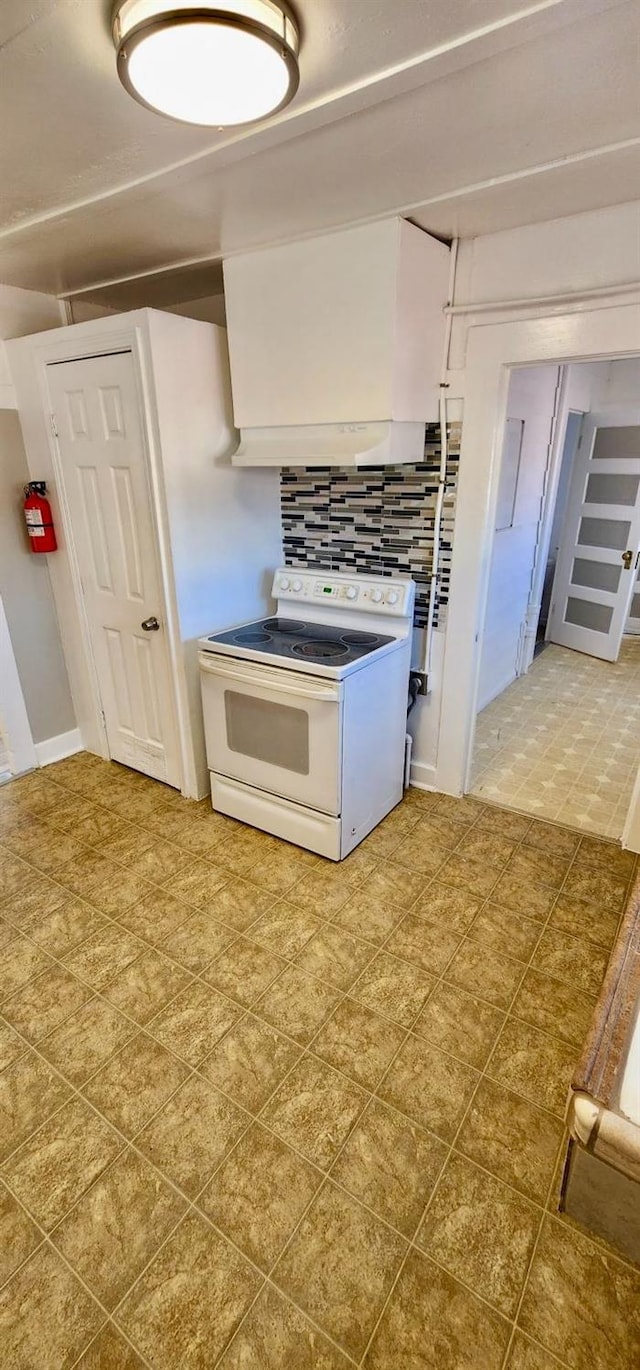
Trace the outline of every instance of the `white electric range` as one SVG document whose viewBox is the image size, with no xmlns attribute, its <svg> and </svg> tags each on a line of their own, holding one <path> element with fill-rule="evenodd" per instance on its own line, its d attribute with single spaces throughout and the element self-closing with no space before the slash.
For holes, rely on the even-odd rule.
<svg viewBox="0 0 640 1370">
<path fill-rule="evenodd" d="M 343 859 L 403 797 L 406 724 L 415 586 L 412 580 L 283 568 L 274 573 L 273 592 L 278 608 L 273 616 L 198 640 L 207 753 L 214 809 L 337 861 Z"/>
</svg>

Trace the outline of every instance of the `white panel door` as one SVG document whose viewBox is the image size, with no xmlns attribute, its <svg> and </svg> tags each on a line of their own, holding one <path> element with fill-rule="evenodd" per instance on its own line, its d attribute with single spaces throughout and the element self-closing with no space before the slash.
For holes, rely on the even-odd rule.
<svg viewBox="0 0 640 1370">
<path fill-rule="evenodd" d="M 564 532 L 555 575 L 547 637 L 551 641 L 609 661 L 617 660 L 633 593 L 640 542 L 640 427 L 614 421 L 610 415 L 592 413 L 585 415 L 571 482 Z"/>
<path fill-rule="evenodd" d="M 640 635 L 640 553 L 636 558 L 636 576 L 629 614 L 624 630 L 625 634 Z"/>
<path fill-rule="evenodd" d="M 48 383 L 73 543 L 78 564 L 111 758 L 177 787 L 182 783 L 163 608 L 141 416 L 132 353 L 126 352 L 48 365 Z"/>
</svg>

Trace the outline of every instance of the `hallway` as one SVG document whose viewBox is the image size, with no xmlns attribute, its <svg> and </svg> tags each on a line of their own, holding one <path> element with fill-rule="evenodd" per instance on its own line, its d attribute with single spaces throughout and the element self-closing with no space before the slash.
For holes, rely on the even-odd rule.
<svg viewBox="0 0 640 1370">
<path fill-rule="evenodd" d="M 640 759 L 640 639 L 624 638 L 618 662 L 612 664 L 549 643 L 536 659 L 527 675 L 516 680 L 478 715 L 472 774 L 471 792 L 478 797 L 542 818 L 560 822 L 607 838 L 621 838 Z"/>
</svg>

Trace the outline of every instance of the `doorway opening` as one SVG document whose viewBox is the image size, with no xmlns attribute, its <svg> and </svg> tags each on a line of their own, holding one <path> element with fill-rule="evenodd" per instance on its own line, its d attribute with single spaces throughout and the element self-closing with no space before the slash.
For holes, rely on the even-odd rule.
<svg viewBox="0 0 640 1370">
<path fill-rule="evenodd" d="M 622 837 L 640 759 L 640 357 L 617 360 L 517 368 L 511 375 L 503 441 L 487 605 L 482 639 L 478 709 L 470 779 L 470 791 L 481 798 L 609 838 Z"/>
</svg>

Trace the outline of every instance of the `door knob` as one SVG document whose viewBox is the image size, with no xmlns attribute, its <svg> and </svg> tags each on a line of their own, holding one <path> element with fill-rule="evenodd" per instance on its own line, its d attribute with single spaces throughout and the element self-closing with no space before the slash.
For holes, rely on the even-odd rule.
<svg viewBox="0 0 640 1370">
<path fill-rule="evenodd" d="M 631 567 L 631 563 L 633 558 L 633 554 L 632 550 L 627 550 L 622 553 L 622 562 L 625 570 L 629 570 Z"/>
<path fill-rule="evenodd" d="M 160 625 L 156 617 L 151 617 L 141 622 L 141 627 L 145 632 L 158 631 L 160 626 Z"/>
</svg>

